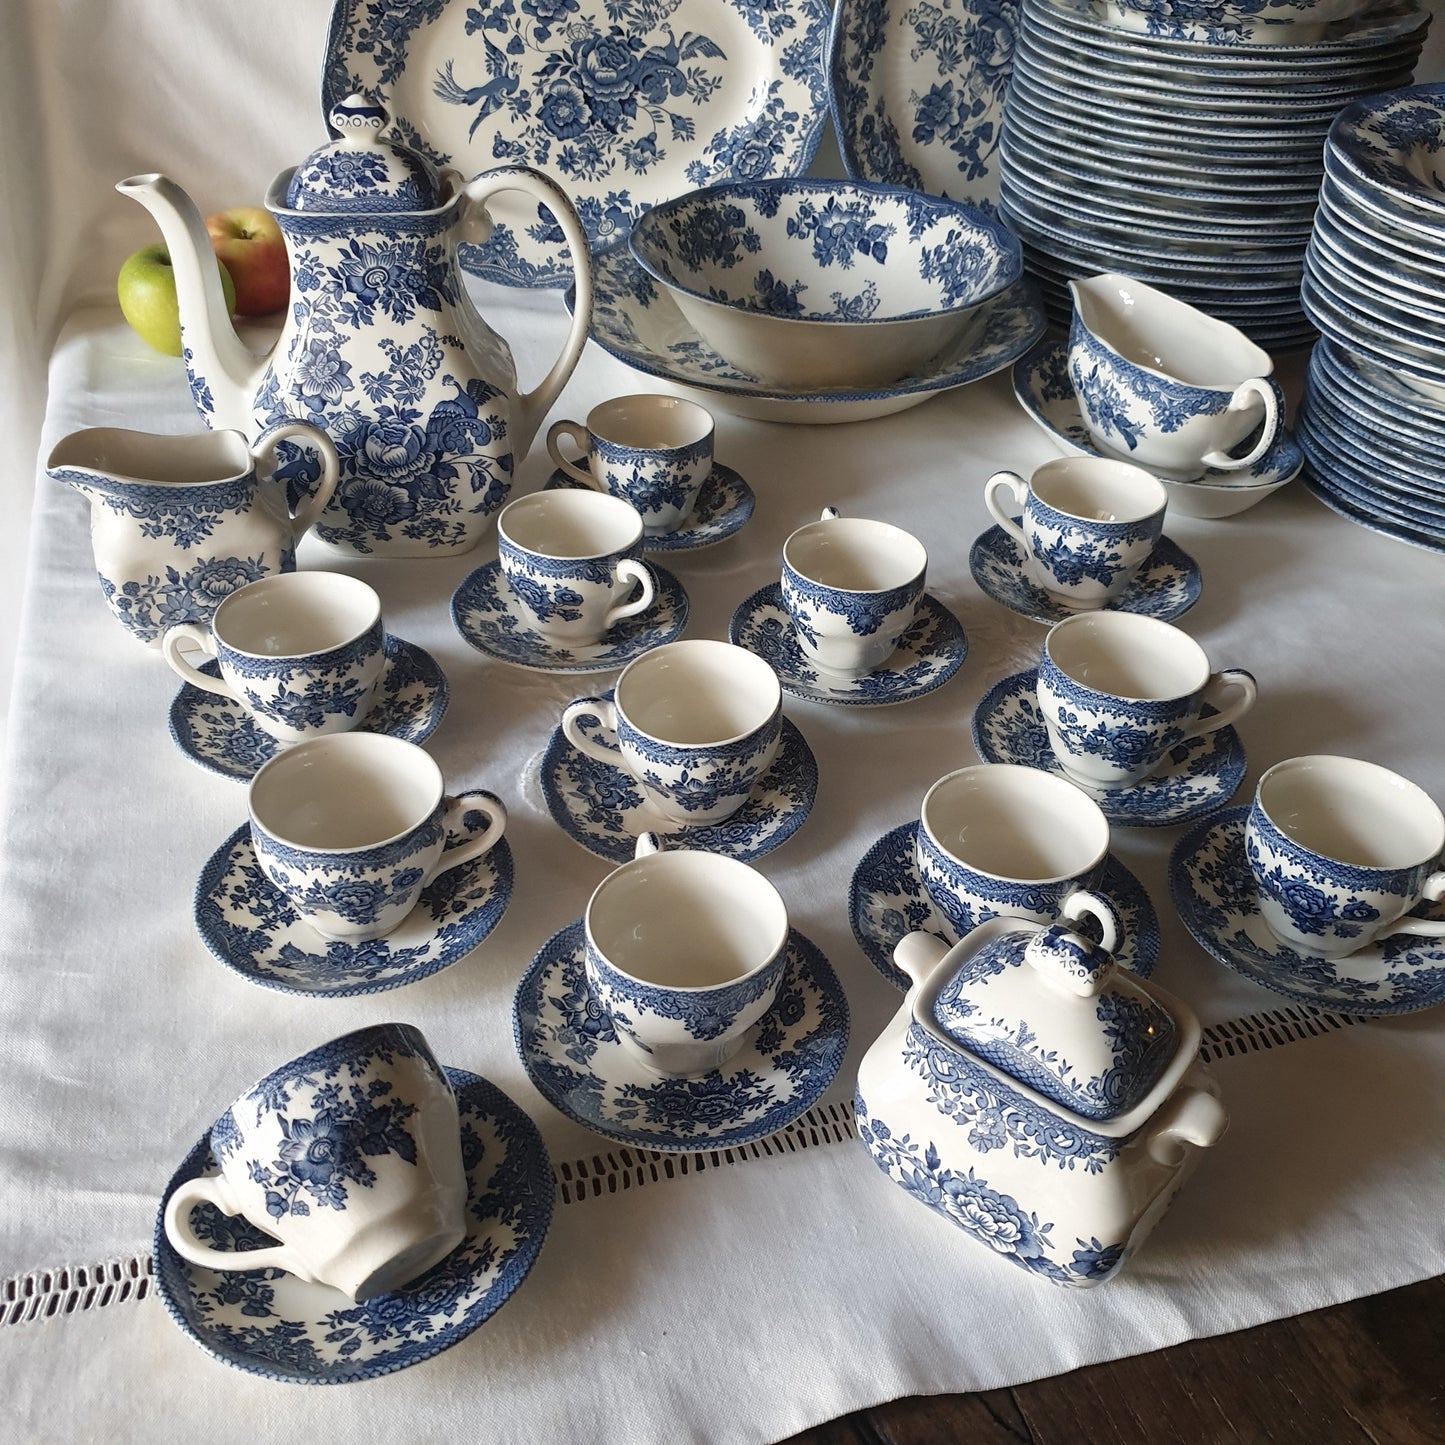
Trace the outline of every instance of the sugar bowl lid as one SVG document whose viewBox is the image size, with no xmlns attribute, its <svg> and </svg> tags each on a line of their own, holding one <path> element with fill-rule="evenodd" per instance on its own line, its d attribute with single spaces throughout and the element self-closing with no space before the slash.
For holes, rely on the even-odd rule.
<svg viewBox="0 0 1445 1445">
<path fill-rule="evenodd" d="M 381 137 L 392 118 L 386 108 L 370 95 L 354 93 L 332 107 L 327 120 L 339 138 L 317 149 L 296 168 L 287 187 L 286 204 L 296 211 L 343 214 L 429 211 L 441 205 L 443 186 L 436 167 L 419 152 Z"/>
<path fill-rule="evenodd" d="M 1016 927 L 979 929 L 981 941 L 972 951 L 960 945 L 961 961 L 931 1000 L 932 1022 L 954 1042 L 1045 1097 L 1092 1121 L 1112 1120 L 1136 1107 L 1151 1091 L 1176 1053 L 1180 1037 L 1175 1018 L 1141 982 L 1117 966 L 1110 950 L 1117 946 L 1120 925 L 1112 909 L 1096 895 L 1076 894 L 1065 902 L 1065 913 L 1073 923 L 1087 912 L 1100 921 L 1105 939 L 1098 945 L 1064 923 L 1044 927 L 1019 919 Z"/>
</svg>

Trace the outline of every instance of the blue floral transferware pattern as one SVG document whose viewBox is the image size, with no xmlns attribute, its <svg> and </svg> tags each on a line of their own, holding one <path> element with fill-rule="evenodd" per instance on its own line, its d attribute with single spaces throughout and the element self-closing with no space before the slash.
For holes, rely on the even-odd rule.
<svg viewBox="0 0 1445 1445">
<path fill-rule="evenodd" d="M 1380 95 L 1372 95 L 1347 106 L 1334 121 L 1327 142 L 1327 150 L 1371 196 L 1417 226 L 1445 224 L 1445 153 L 1445 84 L 1421 84 Z"/>
<path fill-rule="evenodd" d="M 584 927 L 580 920 L 548 939 L 519 984 L 514 1005 L 514 1036 L 519 1054 L 535 1086 L 560 1112 L 604 1136 L 633 1146 L 679 1152 L 735 1147 L 763 1138 L 796 1119 L 821 1098 L 837 1074 L 848 1045 L 849 1013 L 845 995 L 824 955 L 799 932 L 790 929 L 784 975 L 775 1004 L 751 1030 L 747 1044 L 720 1069 L 695 1077 L 668 1079 L 646 1068 L 618 1040 L 609 1017 L 589 988 L 584 962 Z"/>
<path fill-rule="evenodd" d="M 1265 923 L 1245 848 L 1245 825 L 1250 809 L 1241 805 L 1199 823 L 1178 841 L 1170 858 L 1170 891 L 1179 915 L 1199 945 L 1220 962 L 1266 988 L 1299 1002 L 1354 1015 L 1375 1016 L 1409 1013 L 1445 1002 L 1445 940 L 1407 935 L 1388 936 L 1342 958 L 1327 959 L 1298 951 L 1278 939 Z M 1425 903 L 1415 910 L 1416 917 L 1445 918 L 1445 903 Z"/>
<path fill-rule="evenodd" d="M 599 250 L 622 238 L 644 209 L 668 196 L 734 176 L 751 178 L 806 171 L 819 140 L 825 113 L 822 51 L 827 15 L 825 0 L 485 0 L 338 0 L 332 20 L 323 79 L 324 108 L 357 89 L 386 95 L 401 134 L 436 165 L 452 165 L 469 176 L 499 164 L 529 164 L 554 174 L 573 197 L 591 244 Z M 524 286 L 566 286 L 572 276 L 555 222 L 538 208 L 501 201 L 492 210 L 496 226 L 486 243 L 463 248 L 463 264 L 488 279 Z"/>
<path fill-rule="evenodd" d="M 169 714 L 171 738 L 186 756 L 207 770 L 228 778 L 248 782 L 263 764 L 282 751 L 283 745 L 259 728 L 241 703 L 206 692 L 185 683 L 173 700 Z M 357 730 L 387 734 L 418 744 L 423 742 L 439 727 L 448 707 L 449 689 L 445 675 L 429 653 L 412 643 L 388 634 L 385 643 L 385 659 L 372 708 Z M 219 666 L 212 660 L 201 666 L 210 676 L 219 676 Z"/>
<path fill-rule="evenodd" d="M 901 411 L 939 393 L 985 377 L 1018 359 L 1042 337 L 1046 322 L 1033 285 L 1026 278 L 980 310 L 959 339 L 914 375 L 876 389 L 791 392 L 773 387 L 727 363 L 697 335 L 666 290 L 652 281 L 622 245 L 595 259 L 592 337 L 603 349 L 639 371 L 677 384 L 704 404 L 724 406 L 738 414 L 768 420 L 809 423 L 862 420 Z"/>
<path fill-rule="evenodd" d="M 993 526 L 975 540 L 968 560 L 972 575 L 985 594 L 1016 613 L 1050 625 L 1075 614 L 1075 610 L 1033 583 L 1013 541 L 999 526 Z M 1202 575 L 1197 562 L 1167 536 L 1160 539 L 1122 595 L 1103 604 L 1103 610 L 1129 611 L 1167 621 L 1181 616 L 1198 600 L 1202 587 Z"/>
<path fill-rule="evenodd" d="M 292 901 L 269 880 L 258 862 L 248 826 L 243 826 L 222 844 L 204 866 L 196 888 L 194 912 L 198 934 L 219 962 L 251 982 L 286 993 L 337 998 L 374 993 L 416 982 L 463 959 L 493 931 L 509 903 L 513 883 L 513 857 L 504 837 L 484 856 L 442 873 L 427 887 L 401 926 L 380 939 L 358 943 L 325 939 L 304 922 Z M 493 795 L 481 791 L 458 795 L 464 799 L 474 796 L 496 801 Z"/>
<path fill-rule="evenodd" d="M 490 1318 L 522 1283 L 540 1251 L 551 1219 L 555 1189 L 546 1151 L 535 1125 L 504 1093 L 477 1075 L 448 1069 L 459 1107 L 463 1163 L 467 1174 L 466 1237 L 455 1251 L 407 1287 L 354 1306 L 327 1286 L 304 1282 L 277 1269 L 249 1273 L 208 1270 L 183 1261 L 170 1245 L 163 1227 L 165 1203 L 181 1184 L 216 1168 L 205 1137 L 188 1154 L 164 1191 L 154 1237 L 156 1287 L 168 1313 L 181 1330 L 212 1357 L 247 1372 L 290 1383 L 337 1384 L 376 1377 L 416 1364 L 459 1342 Z M 242 1217 L 227 1217 L 208 1204 L 199 1206 L 192 1219 L 211 1247 L 238 1252 L 269 1246 L 273 1241 Z"/>
<path fill-rule="evenodd" d="M 964 201 L 991 204 L 998 198 L 998 147 L 1019 18 L 1018 0 L 838 0 L 829 40 L 829 80 L 832 113 L 847 173 L 854 178 L 898 184 Z"/>
<path fill-rule="evenodd" d="M 541 759 L 541 784 L 550 814 L 566 834 L 589 852 L 618 864 L 632 859 L 636 838 L 643 832 L 657 832 L 663 844 L 716 852 L 748 862 L 782 845 L 806 820 L 816 796 L 818 780 L 816 759 L 796 726 L 784 716 L 777 756 L 756 782 L 741 809 L 719 823 L 679 828 L 661 817 L 645 801 L 640 787 L 627 771 L 584 755 L 568 742 L 559 726 Z"/>
<path fill-rule="evenodd" d="M 867 958 L 891 984 L 904 991 L 910 986 L 907 975 L 892 961 L 893 949 L 904 935 L 920 928 L 951 938 L 944 921 L 939 917 L 919 877 L 913 848 L 918 824 L 910 821 L 884 834 L 857 865 L 850 884 L 849 907 L 854 937 Z M 1158 920 L 1152 902 L 1136 877 L 1111 852 L 1106 859 L 1096 890 L 1113 903 L 1122 923 L 1122 938 L 1114 956 L 1119 966 L 1147 979 L 1157 962 L 1159 946 Z"/>
<path fill-rule="evenodd" d="M 965 662 L 968 641 L 957 618 L 930 594 L 923 594 L 916 617 L 883 665 L 862 677 L 847 679 L 820 672 L 802 652 L 790 614 L 783 605 L 780 583 L 770 583 L 739 604 L 729 624 L 728 640 L 757 654 L 772 666 L 785 693 L 803 700 L 842 706 L 879 706 L 906 702 L 930 693 L 950 680 Z"/>
<path fill-rule="evenodd" d="M 692 510 L 677 529 L 669 533 L 644 534 L 643 549 L 645 553 L 698 550 L 725 540 L 741 529 L 751 519 L 755 506 L 755 495 L 746 481 L 736 471 L 715 462 L 710 476 L 704 481 Z M 549 478 L 545 489 L 580 489 L 587 485 L 558 469 Z M 584 456 L 575 464 L 588 471 L 588 459 Z"/>
<path fill-rule="evenodd" d="M 1205 735 L 1189 739 L 1171 750 L 1157 771 L 1139 782 L 1122 789 L 1093 789 L 1076 782 L 1099 806 L 1112 825 L 1138 827 L 1170 826 L 1193 820 L 1225 806 L 1241 784 L 1247 765 L 1244 749 L 1234 728 L 1227 726 Z M 972 726 L 974 745 L 983 761 L 1018 764 L 1063 775 L 1050 743 L 1036 693 L 1037 671 L 1030 669 L 1003 679 L 986 694 L 974 711 Z"/>
<path fill-rule="evenodd" d="M 530 670 L 563 673 L 588 673 L 620 669 L 640 654 L 679 637 L 686 625 L 690 603 L 682 584 L 670 571 L 650 563 L 657 591 L 652 605 L 640 613 L 619 620 L 600 643 L 568 644 L 536 632 L 516 603 L 499 561 L 489 562 L 466 576 L 453 596 L 451 607 L 454 624 L 465 641 L 491 658 Z"/>
</svg>

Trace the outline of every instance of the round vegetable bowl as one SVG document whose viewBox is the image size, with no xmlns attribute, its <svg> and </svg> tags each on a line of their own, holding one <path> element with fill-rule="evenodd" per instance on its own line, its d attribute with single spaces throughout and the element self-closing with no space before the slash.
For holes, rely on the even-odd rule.
<svg viewBox="0 0 1445 1445">
<path fill-rule="evenodd" d="M 629 248 L 640 266 L 668 291 L 692 327 L 723 358 L 764 382 L 796 390 L 887 385 L 916 371 L 978 321 L 980 308 L 1017 281 L 1023 267 L 1018 240 L 997 220 L 973 206 L 892 186 L 822 179 L 784 178 L 726 183 L 689 193 L 645 212 L 633 229 Z"/>
</svg>

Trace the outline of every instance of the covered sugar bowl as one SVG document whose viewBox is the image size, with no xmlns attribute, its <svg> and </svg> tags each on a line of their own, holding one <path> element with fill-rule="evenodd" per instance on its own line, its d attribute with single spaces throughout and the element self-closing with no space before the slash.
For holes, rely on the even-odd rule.
<svg viewBox="0 0 1445 1445">
<path fill-rule="evenodd" d="M 1115 965 L 1116 925 L 1105 919 L 1103 944 L 1096 945 L 1064 924 L 1048 926 L 1004 915 L 981 924 L 951 948 L 930 932 L 910 932 L 895 948 L 894 959 L 913 981 L 904 1004 L 861 1063 L 855 1100 L 861 1136 L 879 1167 L 909 1192 L 1011 1262 L 1060 1285 L 1093 1286 L 1113 1276 L 1158 1220 L 1203 1149 L 1219 1140 L 1228 1122 L 1214 1079 L 1198 1056 L 1201 1027 L 1186 1003 Z"/>
</svg>

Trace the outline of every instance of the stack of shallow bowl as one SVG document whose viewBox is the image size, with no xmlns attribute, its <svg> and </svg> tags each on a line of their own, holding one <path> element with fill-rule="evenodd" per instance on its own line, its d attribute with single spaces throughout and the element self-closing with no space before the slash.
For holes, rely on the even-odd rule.
<svg viewBox="0 0 1445 1445">
<path fill-rule="evenodd" d="M 1169 0 L 1119 0 L 1111 7 L 1085 0 L 1024 0 L 1001 141 L 1001 213 L 1022 240 L 1026 268 L 1042 281 L 1051 321 L 1068 323 L 1067 279 L 1105 271 L 1125 271 L 1241 328 L 1258 343 L 1275 351 L 1309 343 L 1314 333 L 1301 308 L 1299 287 L 1321 177 L 1323 140 L 1337 111 L 1356 97 L 1409 82 L 1429 23 L 1416 0 L 1377 0 L 1355 16 L 1322 26 L 1302 23 L 1309 11 L 1289 8 L 1267 23 L 1252 0 L 1208 6 L 1208 22 L 1169 20 Z"/>
<path fill-rule="evenodd" d="M 1307 254 L 1303 296 L 1306 311 L 1323 335 L 1313 352 L 1297 437 L 1306 457 L 1306 485 L 1335 510 L 1377 530 L 1437 550 L 1445 550 L 1445 85 L 1424 85 L 1362 100 L 1341 111 L 1328 136 L 1319 211 Z"/>
</svg>

